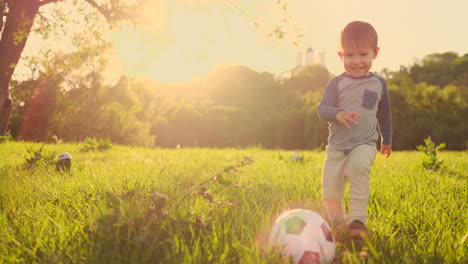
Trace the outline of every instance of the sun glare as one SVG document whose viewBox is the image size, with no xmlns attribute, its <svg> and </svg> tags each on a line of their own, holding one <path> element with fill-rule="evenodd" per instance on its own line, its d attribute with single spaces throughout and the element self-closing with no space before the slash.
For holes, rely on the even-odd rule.
<svg viewBox="0 0 468 264">
<path fill-rule="evenodd" d="M 226 50 L 219 50 L 224 47 L 220 38 L 225 38 L 225 25 L 218 26 L 213 25 L 213 21 L 223 22 L 215 11 L 217 6 L 213 0 L 196 1 L 192 0 L 182 0 L 178 2 L 164 2 L 168 5 L 160 4 L 160 7 L 166 10 L 163 15 L 165 21 L 157 20 L 155 27 L 151 26 L 151 19 L 142 26 L 137 26 L 125 24 L 111 33 L 111 37 L 115 44 L 117 58 L 121 61 L 124 71 L 129 74 L 149 77 L 154 80 L 165 82 L 185 82 L 204 74 L 216 65 L 220 63 L 218 55 L 226 54 Z"/>
<path fill-rule="evenodd" d="M 114 42 L 117 57 L 122 61 L 124 67 L 124 71 L 130 74 L 145 75 L 148 70 L 148 65 L 150 58 L 154 56 L 158 43 L 156 40 L 151 38 L 151 33 L 141 28 L 137 28 L 131 25 L 127 24 L 121 27 L 119 31 L 114 31 L 111 35 L 111 37 Z"/>
</svg>

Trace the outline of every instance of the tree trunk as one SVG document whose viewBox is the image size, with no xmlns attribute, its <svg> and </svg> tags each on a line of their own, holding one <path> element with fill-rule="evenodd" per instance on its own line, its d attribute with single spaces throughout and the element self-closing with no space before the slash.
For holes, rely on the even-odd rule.
<svg viewBox="0 0 468 264">
<path fill-rule="evenodd" d="M 9 95 L 9 85 L 13 73 L 22 53 L 32 27 L 34 20 L 39 8 L 39 0 L 7 0 L 8 10 L 0 42 L 0 136 L 5 135 L 12 108 L 12 104 Z M 0 16 L 0 20 L 4 18 Z"/>
</svg>

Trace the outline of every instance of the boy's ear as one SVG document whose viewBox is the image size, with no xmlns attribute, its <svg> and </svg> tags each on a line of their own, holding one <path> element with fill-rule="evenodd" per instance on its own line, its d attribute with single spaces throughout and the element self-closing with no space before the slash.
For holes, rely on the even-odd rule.
<svg viewBox="0 0 468 264">
<path fill-rule="evenodd" d="M 343 59 L 343 52 L 342 51 L 338 51 L 337 54 L 340 58 L 342 61 Z"/>
<path fill-rule="evenodd" d="M 375 59 L 377 56 L 380 50 L 380 49 L 378 46 L 375 50 L 375 53 L 373 58 Z"/>
</svg>

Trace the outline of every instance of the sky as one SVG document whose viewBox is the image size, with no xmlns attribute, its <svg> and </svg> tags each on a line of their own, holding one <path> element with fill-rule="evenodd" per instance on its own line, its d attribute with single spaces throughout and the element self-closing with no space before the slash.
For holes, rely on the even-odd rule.
<svg viewBox="0 0 468 264">
<path fill-rule="evenodd" d="M 298 48 L 288 39 L 273 41 L 265 32 L 254 26 L 253 21 L 260 23 L 266 28 L 272 28 L 282 20 L 282 13 L 275 11 L 274 0 L 231 0 L 247 14 L 249 18 L 224 0 L 153 0 L 152 7 L 144 10 L 144 16 L 148 18 L 145 24 L 137 27 L 127 24 L 109 33 L 109 37 L 114 41 L 116 58 L 124 73 L 147 77 L 159 82 L 187 82 L 193 79 L 201 78 L 220 65 L 229 64 L 241 64 L 259 72 L 267 72 L 278 74 L 294 67 L 297 53 L 310 47 L 316 52 L 325 52 L 325 65 L 330 72 L 336 75 L 344 70 L 337 54 L 339 32 L 348 23 L 355 20 L 367 21 L 375 27 L 379 35 L 380 54 L 374 62 L 373 71 L 379 71 L 384 68 L 396 70 L 402 65 L 407 66 L 431 53 L 453 51 L 461 55 L 468 52 L 468 19 L 466 15 L 468 8 L 468 0 L 448 0 L 444 1 L 428 0 L 325 0 L 289 0 L 289 10 L 293 21 L 303 29 L 304 36 Z"/>
</svg>

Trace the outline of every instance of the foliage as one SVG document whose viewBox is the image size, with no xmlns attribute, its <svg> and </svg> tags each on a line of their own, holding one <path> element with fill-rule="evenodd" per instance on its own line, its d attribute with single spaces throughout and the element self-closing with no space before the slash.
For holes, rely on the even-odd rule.
<svg viewBox="0 0 468 264">
<path fill-rule="evenodd" d="M 327 123 L 319 120 L 316 111 L 327 83 L 331 77 L 327 69 L 319 65 L 308 66 L 288 80 L 279 80 L 271 73 L 258 73 L 244 66 L 234 65 L 217 68 L 204 78 L 184 84 L 162 84 L 129 76 L 122 77 L 115 84 L 106 84 L 104 71 L 106 63 L 103 57 L 110 47 L 105 43 L 89 45 L 84 41 L 78 50 L 69 54 L 48 54 L 33 62 L 44 66 L 47 71 L 37 77 L 23 82 L 14 82 L 11 89 L 14 109 L 10 124 L 13 138 L 53 142 L 54 135 L 65 141 L 80 141 L 87 137 L 108 138 L 119 144 L 167 147 L 242 147 L 261 145 L 266 148 L 299 149 L 317 149 L 327 143 Z M 446 143 L 447 149 L 462 150 L 466 147 L 459 142 L 468 142 L 468 126 L 464 119 L 468 114 L 468 75 L 465 56 L 459 56 L 453 53 L 429 55 L 420 62 L 393 72 L 386 70 L 381 73 L 387 80 L 392 105 L 394 149 L 415 149 L 424 142 L 420 135 L 431 135 L 434 140 Z M 41 96 L 50 107 L 32 108 L 39 102 L 37 88 L 45 78 L 49 92 Z M 450 83 L 437 79 L 439 67 L 452 68 Z"/>
<path fill-rule="evenodd" d="M 86 137 L 104 138 L 109 137 L 116 143 L 149 146 L 154 145 L 156 137 L 149 135 L 151 126 L 147 120 L 141 120 L 138 116 L 143 107 L 138 96 L 131 85 L 131 79 L 123 78 L 113 85 L 106 85 L 102 74 L 108 62 L 103 57 L 109 49 L 108 43 L 102 41 L 90 47 L 85 42 L 77 51 L 70 53 L 43 54 L 45 56 L 30 61 L 31 65 L 39 63 L 45 67 L 38 80 L 33 79 L 18 83 L 14 82 L 11 90 L 14 111 L 10 121 L 13 132 L 17 139 L 44 141 L 53 141 L 54 136 L 66 141 L 73 141 L 82 140 Z"/>
<path fill-rule="evenodd" d="M 80 150 L 84 152 L 95 151 L 104 151 L 112 148 L 113 144 L 111 140 L 109 138 L 101 139 L 97 139 L 88 137 L 86 138 L 85 138 L 83 142 L 82 141 L 83 146 Z"/>
<path fill-rule="evenodd" d="M 9 130 L 6 134 L 7 135 L 1 136 L 0 137 L 0 143 L 11 141 L 13 138 Z"/>
<path fill-rule="evenodd" d="M 433 142 L 430 136 L 424 140 L 425 146 L 421 145 L 420 144 L 417 148 L 418 150 L 424 153 L 424 155 L 423 159 L 421 163 L 422 167 L 425 169 L 436 171 L 442 168 L 443 164 L 444 161 L 438 159 L 437 154 L 440 150 L 446 147 L 446 144 L 444 143 L 437 145 Z"/>
<path fill-rule="evenodd" d="M 105 0 L 67 1 L 68 3 L 61 5 L 64 1 L 54 0 L 25 0 L 3 1 L 0 2 L 0 56 L 0 71 L 2 75 L 0 82 L 0 135 L 5 135 L 12 109 L 12 105 L 9 96 L 9 86 L 14 72 L 22 55 L 26 43 L 31 33 L 33 32 L 38 34 L 45 38 L 62 26 L 62 34 L 67 36 L 68 32 L 63 25 L 68 23 L 81 26 L 90 33 L 88 36 L 100 36 L 105 25 L 115 26 L 122 21 L 130 21 L 137 22 L 143 17 L 139 11 L 144 10 L 147 0 Z M 73 18 L 80 18 L 79 21 L 73 21 Z"/>
<path fill-rule="evenodd" d="M 308 92 L 316 92 L 321 90 L 326 87 L 327 84 L 331 78 L 331 74 L 324 66 L 317 64 L 304 67 L 300 72 L 294 75 L 290 78 L 285 80 L 283 85 L 285 89 L 293 90 L 304 94 Z"/>
<path fill-rule="evenodd" d="M 409 68 L 403 67 L 398 71 L 388 74 L 388 84 L 392 105 L 393 125 L 395 143 L 394 149 L 414 149 L 419 145 L 423 144 L 423 139 L 419 136 L 431 134 L 434 140 L 445 142 L 448 149 L 457 150 L 462 150 L 464 145 L 459 143 L 468 141 L 468 126 L 464 120 L 464 116 L 468 114 L 468 86 L 465 86 L 459 77 L 453 77 L 450 83 L 444 86 L 439 86 L 447 82 L 443 80 L 429 82 L 429 79 L 422 79 L 412 74 L 416 68 L 419 75 L 430 76 L 433 80 L 437 80 L 437 75 L 441 78 L 446 78 L 438 71 L 433 69 L 435 62 L 439 63 L 443 62 L 447 65 L 447 59 L 444 60 L 439 58 L 447 56 L 445 53 L 428 55 L 428 59 L 422 60 L 430 64 L 416 64 Z M 466 56 L 453 59 L 461 65 Z M 458 66 L 458 72 L 452 76 L 462 76 L 462 67 Z M 440 67 L 451 68 L 449 66 L 436 66 Z M 449 54 L 448 57 L 454 57 Z"/>
<path fill-rule="evenodd" d="M 432 85 L 436 85 L 440 87 L 444 87 L 452 82 L 456 79 L 455 63 L 454 63 L 458 56 L 455 52 L 447 52 L 445 53 L 438 53 L 430 54 L 424 57 L 421 64 L 417 63 L 411 67 L 410 72 L 412 79 L 416 82 L 425 82 Z"/>
<path fill-rule="evenodd" d="M 50 174 L 50 169 L 55 165 L 56 153 L 52 152 L 43 152 L 44 144 L 38 149 L 33 148 L 35 147 L 26 147 L 27 155 L 25 158 L 25 163 L 24 161 L 23 167 L 30 169 L 37 168 L 37 167 L 41 167 L 45 168 Z"/>
</svg>

